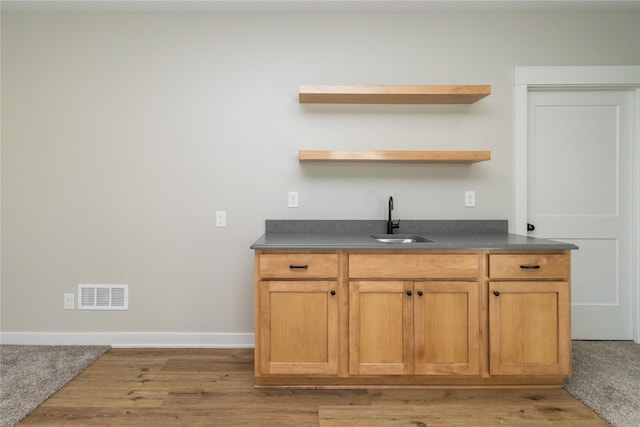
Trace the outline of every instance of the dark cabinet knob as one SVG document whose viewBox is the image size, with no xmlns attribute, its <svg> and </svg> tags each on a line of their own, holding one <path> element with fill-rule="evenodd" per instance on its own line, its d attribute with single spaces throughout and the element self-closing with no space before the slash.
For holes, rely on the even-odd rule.
<svg viewBox="0 0 640 427">
<path fill-rule="evenodd" d="M 334 296 L 336 295 L 336 291 L 335 290 L 331 290 L 330 293 L 333 297 Z"/>
<path fill-rule="evenodd" d="M 493 291 L 493 293 L 495 296 L 499 296 L 500 294 L 500 292 L 498 291 Z"/>
<path fill-rule="evenodd" d="M 410 290 L 406 292 L 408 296 L 412 296 L 412 290 L 411 292 Z"/>
<path fill-rule="evenodd" d="M 424 294 L 422 290 L 419 290 L 418 293 L 419 296 L 423 296 L 423 294 Z"/>
</svg>

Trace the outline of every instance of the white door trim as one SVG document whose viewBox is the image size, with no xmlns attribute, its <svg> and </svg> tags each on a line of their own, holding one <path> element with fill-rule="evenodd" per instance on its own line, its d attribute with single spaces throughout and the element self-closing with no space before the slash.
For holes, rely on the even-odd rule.
<svg viewBox="0 0 640 427">
<path fill-rule="evenodd" d="M 531 66 L 515 67 L 514 74 L 515 111 L 514 124 L 515 128 L 514 165 L 515 182 L 514 209 L 514 222 L 513 231 L 518 234 L 527 234 L 527 179 L 528 91 L 533 88 L 601 87 L 610 88 L 617 87 L 635 89 L 636 109 L 634 116 L 636 120 L 632 144 L 633 161 L 632 172 L 632 256 L 633 264 L 632 279 L 634 331 L 634 341 L 640 343 L 640 145 L 640 66 Z"/>
</svg>

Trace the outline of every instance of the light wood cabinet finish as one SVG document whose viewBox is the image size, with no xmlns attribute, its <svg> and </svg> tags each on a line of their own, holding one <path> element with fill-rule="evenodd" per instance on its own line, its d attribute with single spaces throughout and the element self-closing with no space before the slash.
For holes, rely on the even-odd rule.
<svg viewBox="0 0 640 427">
<path fill-rule="evenodd" d="M 338 300 L 336 296 L 337 282 L 333 281 L 262 281 L 260 285 L 260 301 L 261 305 L 260 318 L 260 358 L 261 371 L 266 374 L 337 374 L 338 358 Z"/>
<path fill-rule="evenodd" d="M 414 307 L 414 373 L 418 375 L 480 375 L 479 355 L 480 338 L 479 331 L 479 284 L 475 282 L 415 282 L 413 295 Z"/>
<path fill-rule="evenodd" d="M 369 281 L 362 281 L 349 283 L 349 374 L 354 375 L 401 375 L 413 373 L 413 347 L 412 298 L 406 294 L 412 292 L 413 283 L 406 281 L 385 281 L 381 282 Z"/>
<path fill-rule="evenodd" d="M 490 371 L 492 375 L 558 375 L 569 376 L 571 371 L 570 324 L 569 311 L 570 303 L 568 282 L 490 282 L 489 311 L 490 349 Z"/>
<path fill-rule="evenodd" d="M 514 254 L 489 254 L 489 313 L 490 375 L 554 375 L 567 377 L 571 375 L 570 285 L 570 252 L 552 254 L 534 252 Z"/>
<path fill-rule="evenodd" d="M 338 370 L 339 320 L 339 257 L 337 253 L 304 252 L 278 253 L 256 253 L 255 349 L 256 355 L 255 373 L 258 377 L 262 375 L 337 375 Z"/>
<path fill-rule="evenodd" d="M 398 253 L 394 254 L 349 254 L 349 278 L 377 278 L 381 279 L 390 278 L 421 279 L 474 279 L 478 277 L 479 271 L 479 256 L 475 254 L 407 254 Z"/>
<path fill-rule="evenodd" d="M 293 278 L 297 279 L 326 278 L 336 278 L 338 274 L 338 254 L 321 254 L 296 253 L 292 254 L 264 254 L 259 257 L 259 273 L 261 278 Z"/>
<path fill-rule="evenodd" d="M 350 375 L 479 375 L 479 320 L 478 282 L 421 282 L 399 281 L 356 281 L 349 284 L 349 357 Z"/>
<path fill-rule="evenodd" d="M 570 307 L 570 251 L 445 250 L 441 251 L 368 251 L 364 250 L 314 251 L 258 250 L 255 261 L 256 313 L 255 373 L 257 385 L 320 386 L 344 386 L 355 387 L 381 385 L 428 386 L 562 386 L 562 378 L 571 374 Z"/>
<path fill-rule="evenodd" d="M 568 278 L 570 274 L 570 257 L 565 254 L 550 254 L 530 253 L 528 254 L 495 254 L 489 255 L 489 274 L 492 279 L 543 279 Z"/>
</svg>

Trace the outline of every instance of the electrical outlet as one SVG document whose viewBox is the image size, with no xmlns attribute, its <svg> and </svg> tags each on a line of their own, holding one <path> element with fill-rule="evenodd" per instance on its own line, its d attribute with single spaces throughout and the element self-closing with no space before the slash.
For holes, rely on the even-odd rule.
<svg viewBox="0 0 640 427">
<path fill-rule="evenodd" d="M 226 227 L 226 211 L 216 211 L 216 227 Z"/>
<path fill-rule="evenodd" d="M 475 207 L 476 205 L 476 196 L 475 191 L 465 191 L 465 207 Z"/>
<path fill-rule="evenodd" d="M 67 310 L 72 310 L 75 308 L 74 303 L 75 299 L 75 295 L 72 293 L 65 293 L 64 296 L 64 309 Z"/>
<path fill-rule="evenodd" d="M 288 194 L 288 207 L 291 208 L 297 208 L 299 207 L 299 203 L 298 192 L 290 191 Z"/>
</svg>

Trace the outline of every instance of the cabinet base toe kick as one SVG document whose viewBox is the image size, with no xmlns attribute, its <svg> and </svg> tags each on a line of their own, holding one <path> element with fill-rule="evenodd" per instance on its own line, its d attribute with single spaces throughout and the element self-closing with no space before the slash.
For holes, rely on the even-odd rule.
<svg viewBox="0 0 640 427">
<path fill-rule="evenodd" d="M 277 377 L 256 377 L 255 387 L 286 387 L 309 388 L 430 388 L 534 388 L 563 388 L 563 378 L 557 377 L 523 377 L 519 376 L 495 378 L 467 378 L 453 377 L 441 378 L 406 376 L 351 378 L 337 378 L 304 376 L 281 376 Z"/>
</svg>

